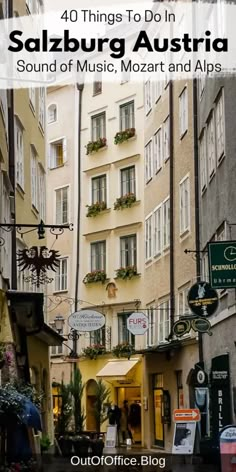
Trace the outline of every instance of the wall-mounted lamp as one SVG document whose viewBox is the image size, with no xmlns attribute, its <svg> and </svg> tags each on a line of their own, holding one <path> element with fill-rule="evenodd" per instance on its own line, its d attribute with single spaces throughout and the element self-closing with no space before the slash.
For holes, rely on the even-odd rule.
<svg viewBox="0 0 236 472">
<path fill-rule="evenodd" d="M 56 329 L 58 333 L 61 333 L 63 329 L 63 326 L 65 321 L 62 315 L 57 315 L 54 320 L 55 326 Z"/>
</svg>

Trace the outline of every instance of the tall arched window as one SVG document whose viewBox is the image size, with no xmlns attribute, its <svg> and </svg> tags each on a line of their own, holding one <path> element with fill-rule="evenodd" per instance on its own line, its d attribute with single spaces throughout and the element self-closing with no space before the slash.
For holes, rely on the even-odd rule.
<svg viewBox="0 0 236 472">
<path fill-rule="evenodd" d="M 48 124 L 52 123 L 56 121 L 57 121 L 57 105 L 55 104 L 51 104 L 48 108 Z"/>
</svg>

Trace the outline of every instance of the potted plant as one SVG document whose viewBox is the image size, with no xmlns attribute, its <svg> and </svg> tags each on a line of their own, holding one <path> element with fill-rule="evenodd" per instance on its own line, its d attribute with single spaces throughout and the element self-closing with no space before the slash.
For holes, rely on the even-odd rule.
<svg viewBox="0 0 236 472">
<path fill-rule="evenodd" d="M 104 345 L 98 344 L 94 344 L 83 349 L 82 351 L 82 355 L 91 359 L 96 359 L 98 355 L 101 355 L 106 353 L 106 349 Z"/>
<path fill-rule="evenodd" d="M 135 266 L 129 266 L 125 267 L 122 267 L 116 270 L 116 278 L 124 279 L 131 279 L 133 276 L 137 276 L 138 275 L 137 271 L 137 267 Z"/>
<path fill-rule="evenodd" d="M 77 367 L 74 372 L 73 379 L 70 383 L 69 387 L 73 400 L 73 414 L 74 418 L 75 432 L 76 434 L 80 433 L 83 429 L 83 427 L 85 419 L 84 411 L 82 407 L 82 398 L 85 386 L 82 381 L 82 376 L 80 371 Z"/>
<path fill-rule="evenodd" d="M 129 139 L 135 135 L 135 128 L 128 128 L 128 129 L 121 131 L 117 132 L 114 138 L 114 144 L 120 144 L 125 141 Z"/>
<path fill-rule="evenodd" d="M 86 207 L 88 208 L 87 215 L 85 216 L 90 217 L 96 217 L 98 214 L 106 209 L 106 202 L 102 201 L 104 202 L 97 202 L 90 205 L 86 205 Z"/>
<path fill-rule="evenodd" d="M 41 453 L 43 457 L 43 461 L 44 463 L 48 463 L 52 462 L 50 460 L 49 450 L 51 446 L 51 442 L 49 436 L 47 435 L 43 435 L 41 439 L 40 438 Z"/>
<path fill-rule="evenodd" d="M 64 385 L 63 380 L 59 388 L 61 401 L 60 410 L 57 417 L 56 426 L 56 432 L 59 438 L 58 441 L 63 455 L 68 458 L 72 452 L 72 440 L 66 433 L 68 427 L 72 416 L 72 401 L 70 388 L 68 385 Z"/>
<path fill-rule="evenodd" d="M 96 421 L 96 430 L 99 434 L 100 432 L 101 426 L 107 418 L 107 410 L 105 410 L 104 405 L 106 403 L 110 403 L 110 395 L 111 391 L 109 387 L 108 389 L 102 379 L 99 379 L 97 382 L 95 393 L 94 413 Z"/>
<path fill-rule="evenodd" d="M 96 152 L 101 148 L 105 147 L 107 145 L 107 141 L 106 138 L 99 138 L 95 141 L 91 141 L 85 146 L 87 151 L 86 153 L 87 155 L 93 153 L 91 152 Z"/>
<path fill-rule="evenodd" d="M 97 270 L 95 271 L 90 272 L 84 277 L 83 282 L 83 283 L 87 284 L 96 282 L 100 282 L 105 283 L 107 277 L 106 276 L 106 272 L 103 270 Z"/>
<path fill-rule="evenodd" d="M 74 437 L 73 441 L 74 451 L 77 456 L 81 458 L 86 457 L 88 457 L 89 453 L 89 449 L 91 445 L 91 441 L 89 437 L 84 435 L 78 436 L 78 435 Z"/>
<path fill-rule="evenodd" d="M 127 357 L 128 359 L 135 353 L 135 349 L 133 345 L 127 342 L 126 342 L 116 345 L 112 350 L 112 354 L 116 357 L 120 358 L 121 357 Z"/>
<path fill-rule="evenodd" d="M 135 201 L 136 201 L 136 197 L 134 193 L 128 193 L 116 199 L 116 201 L 114 204 L 114 210 L 119 210 L 125 208 L 130 208 Z"/>
</svg>

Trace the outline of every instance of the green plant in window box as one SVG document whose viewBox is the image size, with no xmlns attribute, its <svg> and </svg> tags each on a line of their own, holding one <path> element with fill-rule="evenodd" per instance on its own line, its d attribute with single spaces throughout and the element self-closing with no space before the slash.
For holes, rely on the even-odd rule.
<svg viewBox="0 0 236 472">
<path fill-rule="evenodd" d="M 107 145 L 107 141 L 106 138 L 99 138 L 95 141 L 91 141 L 85 146 L 87 151 L 86 153 L 87 155 L 93 153 L 91 152 L 96 152 L 101 148 L 105 147 Z"/>
<path fill-rule="evenodd" d="M 119 210 L 125 208 L 130 208 L 135 201 L 136 201 L 136 197 L 134 193 L 128 193 L 123 196 L 118 198 L 117 198 L 115 203 L 114 204 L 114 210 Z"/>
<path fill-rule="evenodd" d="M 87 215 L 85 216 L 90 217 L 96 217 L 98 214 L 106 209 L 106 202 L 102 201 L 104 202 L 97 202 L 91 205 L 86 205 L 86 207 L 88 208 Z"/>
<path fill-rule="evenodd" d="M 135 128 L 128 128 L 128 129 L 121 131 L 117 132 L 114 138 L 114 144 L 120 144 L 125 141 L 129 139 L 134 136 L 135 136 Z"/>
<path fill-rule="evenodd" d="M 123 357 L 127 357 L 128 359 L 135 353 L 135 349 L 133 345 L 127 342 L 126 342 L 118 344 L 114 348 L 113 346 L 112 353 L 113 355 L 118 358 Z"/>
<path fill-rule="evenodd" d="M 128 266 L 126 267 L 122 267 L 116 270 L 116 278 L 124 279 L 130 279 L 134 276 L 136 276 L 138 275 L 137 268 L 136 266 Z"/>
<path fill-rule="evenodd" d="M 87 273 L 83 280 L 83 283 L 87 284 L 96 282 L 100 282 L 105 283 L 107 277 L 106 276 L 106 272 L 103 270 L 97 270 Z"/>
<path fill-rule="evenodd" d="M 106 349 L 104 345 L 98 344 L 94 344 L 83 349 L 82 351 L 82 355 L 91 359 L 97 359 L 97 356 L 102 355 L 106 353 Z"/>
</svg>

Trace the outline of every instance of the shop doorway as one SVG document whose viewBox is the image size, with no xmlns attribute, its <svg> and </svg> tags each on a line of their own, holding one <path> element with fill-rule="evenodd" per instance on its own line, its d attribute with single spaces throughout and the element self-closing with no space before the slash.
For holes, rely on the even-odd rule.
<svg viewBox="0 0 236 472">
<path fill-rule="evenodd" d="M 119 408 L 122 408 L 124 400 L 127 400 L 128 404 L 129 416 L 129 426 L 132 434 L 133 440 L 136 444 L 141 444 L 141 404 L 141 391 L 140 387 L 122 387 L 117 389 L 117 401 Z"/>
<path fill-rule="evenodd" d="M 163 374 L 155 374 L 153 377 L 153 394 L 154 416 L 154 439 L 155 445 L 159 446 L 160 447 L 164 447 L 164 426 L 162 418 L 163 418 Z"/>
<path fill-rule="evenodd" d="M 96 421 L 95 414 L 94 414 L 96 398 L 96 388 L 97 384 L 95 380 L 92 379 L 87 382 L 86 389 L 86 427 L 87 431 L 96 431 L 96 426 L 97 428 Z"/>
</svg>

